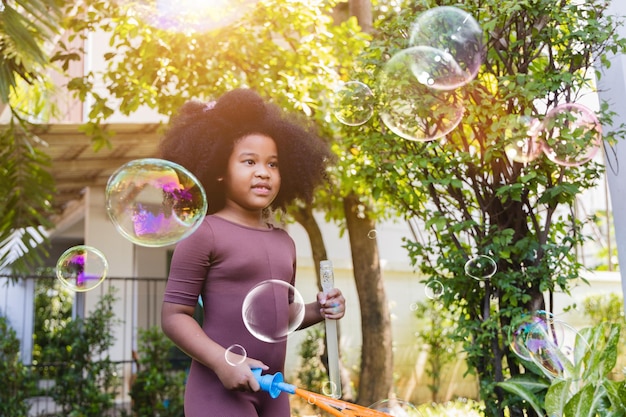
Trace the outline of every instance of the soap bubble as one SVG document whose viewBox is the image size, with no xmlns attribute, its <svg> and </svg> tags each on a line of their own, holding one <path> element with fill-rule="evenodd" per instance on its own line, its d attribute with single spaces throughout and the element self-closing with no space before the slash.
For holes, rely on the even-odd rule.
<svg viewBox="0 0 626 417">
<path fill-rule="evenodd" d="M 385 399 L 377 402 L 369 406 L 368 408 L 374 410 L 383 412 L 391 416 L 396 417 L 412 417 L 421 416 L 421 414 L 414 405 L 409 402 L 403 400 L 397 399 Z"/>
<path fill-rule="evenodd" d="M 189 33 L 202 33 L 221 28 L 234 23 L 239 20 L 254 7 L 258 0 L 211 0 L 210 2 L 193 0 L 158 0 L 154 1 L 142 0 L 117 0 L 119 5 L 125 10 L 127 16 L 136 18 L 153 27 L 168 31 Z"/>
<path fill-rule="evenodd" d="M 483 32 L 476 20 L 468 13 L 458 8 L 450 6 L 442 6 L 430 9 L 420 14 L 412 24 L 409 42 L 410 46 L 425 46 L 439 51 L 442 56 L 446 55 L 445 62 L 455 62 L 454 70 L 447 72 L 438 72 L 433 78 L 432 88 L 453 89 L 465 85 L 476 77 L 483 59 Z M 450 69 L 454 68 L 450 64 Z"/>
<path fill-rule="evenodd" d="M 477 280 L 486 280 L 492 277 L 497 271 L 497 266 L 495 261 L 491 257 L 484 255 L 479 255 L 472 258 L 467 261 L 464 267 L 465 273 L 469 276 Z"/>
<path fill-rule="evenodd" d="M 61 283 L 72 291 L 83 292 L 91 290 L 95 288 L 105 280 L 108 269 L 108 263 L 102 252 L 95 248 L 84 245 L 78 245 L 68 249 L 58 258 L 56 266 L 56 274 Z"/>
<path fill-rule="evenodd" d="M 539 138 L 543 141 L 543 151 L 551 161 L 563 166 L 579 166 L 591 160 L 597 153 L 601 145 L 601 126 L 595 114 L 585 106 L 575 103 L 565 103 L 555 107 L 548 112 L 542 122 Z"/>
<path fill-rule="evenodd" d="M 443 295 L 444 291 L 444 287 L 442 283 L 438 280 L 432 280 L 426 284 L 425 289 L 425 293 L 426 297 L 432 300 L 439 299 Z"/>
<path fill-rule="evenodd" d="M 456 91 L 434 90 L 422 80 L 415 76 L 416 69 L 422 65 L 418 62 L 423 56 L 423 47 L 414 47 L 402 50 L 393 56 L 384 66 L 378 80 L 381 120 L 393 133 L 405 139 L 415 141 L 430 141 L 443 137 L 451 131 L 461 122 L 465 109 L 461 96 Z"/>
<path fill-rule="evenodd" d="M 130 241 L 141 246 L 156 247 L 171 245 L 188 236 L 199 227 L 206 213 L 207 203 L 205 192 L 198 180 L 185 168 L 175 163 L 159 159 L 147 158 L 132 161 L 119 168 L 109 179 L 105 190 L 107 213 L 119 232 Z"/>
<path fill-rule="evenodd" d="M 461 68 L 450 54 L 439 49 L 423 45 L 418 45 L 410 48 L 412 59 L 412 63 L 410 68 L 414 75 L 421 84 L 434 89 L 447 90 L 451 90 L 457 88 L 459 84 L 465 77 L 465 75 Z"/>
<path fill-rule="evenodd" d="M 533 161 L 541 154 L 543 150 L 541 141 L 537 137 L 541 125 L 538 120 L 527 116 L 518 116 L 505 128 L 505 152 L 509 159 L 521 163 L 527 163 Z"/>
<path fill-rule="evenodd" d="M 532 361 L 546 376 L 556 379 L 570 379 L 579 378 L 584 370 L 581 354 L 588 346 L 585 341 L 573 327 L 562 321 L 555 319 L 553 315 L 544 311 L 539 311 L 531 316 L 525 316 L 513 326 L 513 331 L 510 346 L 513 352 L 523 359 Z M 581 346 L 580 353 L 576 349 L 576 342 Z"/>
<path fill-rule="evenodd" d="M 343 84 L 334 92 L 333 101 L 334 115 L 341 123 L 351 126 L 356 126 L 364 124 L 372 117 L 374 110 L 374 95 L 372 91 L 366 84 L 356 81 L 351 81 Z"/>
<path fill-rule="evenodd" d="M 322 389 L 322 393 L 326 396 L 333 398 L 339 398 L 337 386 L 333 381 L 327 381 L 323 384 Z"/>
<path fill-rule="evenodd" d="M 370 239 L 376 239 L 377 237 L 377 230 L 373 229 L 367 233 L 367 237 Z"/>
<path fill-rule="evenodd" d="M 260 340 L 272 343 L 283 341 L 300 326 L 304 318 L 305 308 L 302 296 L 295 287 L 282 280 L 271 279 L 262 282 L 253 287 L 245 297 L 242 307 L 242 315 L 245 326 L 251 334 Z"/>
<path fill-rule="evenodd" d="M 247 353 L 246 349 L 242 346 L 238 344 L 234 344 L 230 346 L 225 350 L 225 359 L 228 364 L 232 366 L 236 366 L 244 363 L 247 357 Z"/>
<path fill-rule="evenodd" d="M 552 314 L 541 310 L 531 314 L 525 314 L 513 320 L 511 325 L 509 337 L 509 347 L 516 355 L 525 360 L 529 361 L 531 360 L 531 356 L 526 346 L 526 341 L 528 334 L 532 332 L 533 327 L 537 324 L 548 323 L 554 321 Z"/>
</svg>

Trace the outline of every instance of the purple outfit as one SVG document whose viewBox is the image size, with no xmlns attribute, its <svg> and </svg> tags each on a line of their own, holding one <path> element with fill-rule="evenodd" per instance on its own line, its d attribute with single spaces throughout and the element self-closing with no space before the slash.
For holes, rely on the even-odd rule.
<svg viewBox="0 0 626 417">
<path fill-rule="evenodd" d="M 242 304 L 247 294 L 255 285 L 270 279 L 281 280 L 294 285 L 296 255 L 294 242 L 285 231 L 277 228 L 255 229 L 231 222 L 214 215 L 209 215 L 192 235 L 177 244 L 172 260 L 164 301 L 171 303 L 195 306 L 201 294 L 204 307 L 203 331 L 213 340 L 226 348 L 238 344 L 246 349 L 247 357 L 260 360 L 270 367 L 267 373 L 283 372 L 286 349 L 286 341 L 271 343 L 260 340 L 249 332 L 242 317 Z M 284 393 L 274 400 L 264 390 L 255 393 L 226 390 L 214 372 L 194 360 L 191 367 L 185 390 L 185 417 L 286 417 L 290 415 L 288 395 Z M 284 325 L 276 323 L 287 317 L 288 299 L 273 299 L 264 304 L 264 310 L 272 309 L 272 313 L 262 319 L 271 327 Z"/>
</svg>

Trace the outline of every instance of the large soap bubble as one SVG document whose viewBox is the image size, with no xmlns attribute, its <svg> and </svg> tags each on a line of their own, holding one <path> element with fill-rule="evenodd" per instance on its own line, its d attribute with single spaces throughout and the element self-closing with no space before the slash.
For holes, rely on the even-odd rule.
<svg viewBox="0 0 626 417">
<path fill-rule="evenodd" d="M 242 315 L 244 323 L 249 332 L 258 339 L 266 342 L 273 343 L 283 341 L 300 326 L 304 318 L 305 308 L 302 296 L 294 286 L 282 280 L 271 279 L 262 282 L 253 287 L 246 296 L 242 305 Z"/>
<path fill-rule="evenodd" d="M 106 187 L 106 207 L 109 216 L 119 232 L 130 241 L 141 246 L 156 247 L 171 245 L 193 233 L 199 226 L 207 211 L 207 202 L 205 192 L 198 180 L 187 169 L 173 162 L 154 158 L 146 158 L 132 161 L 122 166 L 110 177 Z"/>
<path fill-rule="evenodd" d="M 410 36 L 410 46 L 423 46 L 432 48 L 440 51 L 441 56 L 445 56 L 445 62 L 455 62 L 455 66 L 447 64 L 448 71 L 433 73 L 432 88 L 453 89 L 465 85 L 476 77 L 483 59 L 483 32 L 476 20 L 468 13 L 458 8 L 451 6 L 443 6 L 430 9 L 420 14 L 412 24 Z"/>
<path fill-rule="evenodd" d="M 565 103 L 555 107 L 549 111 L 543 121 L 538 136 L 543 141 L 543 150 L 548 158 L 559 165 L 568 166 L 578 166 L 587 162 L 595 156 L 601 145 L 601 126 L 593 111 L 580 104 L 574 103 Z"/>
<path fill-rule="evenodd" d="M 97 249 L 86 245 L 78 245 L 68 249 L 58 258 L 56 266 L 56 275 L 60 282 L 66 287 L 73 291 L 80 292 L 85 292 L 93 289 L 100 285 L 106 278 L 108 270 L 108 263 L 103 253 Z"/>
<path fill-rule="evenodd" d="M 405 139 L 415 141 L 430 141 L 441 138 L 454 129 L 461 122 L 465 109 L 462 99 L 456 91 L 442 90 L 436 90 L 431 88 L 427 79 L 419 79 L 415 74 L 420 72 L 419 68 L 425 64 L 419 62 L 424 56 L 424 47 L 414 47 L 398 51 L 384 66 L 378 80 L 379 96 L 381 111 L 380 115 L 383 122 L 393 133 Z"/>
</svg>

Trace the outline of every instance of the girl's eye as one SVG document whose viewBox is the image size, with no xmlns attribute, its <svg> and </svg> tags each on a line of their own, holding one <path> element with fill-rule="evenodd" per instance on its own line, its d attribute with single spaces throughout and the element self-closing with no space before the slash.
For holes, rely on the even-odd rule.
<svg viewBox="0 0 626 417">
<path fill-rule="evenodd" d="M 273 168 L 277 168 L 278 166 L 278 162 L 271 162 L 270 161 L 269 166 Z"/>
<path fill-rule="evenodd" d="M 250 159 L 245 160 L 243 162 L 247 165 L 253 165 L 254 163 L 254 161 Z"/>
</svg>

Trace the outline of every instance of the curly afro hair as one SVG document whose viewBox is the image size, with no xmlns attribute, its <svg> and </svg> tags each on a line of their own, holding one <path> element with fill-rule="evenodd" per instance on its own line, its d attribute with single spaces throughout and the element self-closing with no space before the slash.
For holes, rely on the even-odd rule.
<svg viewBox="0 0 626 417">
<path fill-rule="evenodd" d="M 189 101 L 182 106 L 177 114 L 173 117 L 160 145 L 161 158 L 180 164 L 194 174 L 202 184 L 207 195 L 209 214 L 218 211 L 224 206 L 225 196 L 222 183 L 217 180 L 225 174 L 229 157 L 237 140 L 250 134 L 263 134 L 272 138 L 277 146 L 281 179 L 281 188 L 270 209 L 282 209 L 295 200 L 311 202 L 315 188 L 324 180 L 326 165 L 331 158 L 331 153 L 326 142 L 316 134 L 314 130 L 293 115 L 289 116 L 281 111 L 278 107 L 263 100 L 255 91 L 248 89 L 235 89 L 221 96 L 216 102 L 204 103 L 197 101 Z"/>
</svg>

